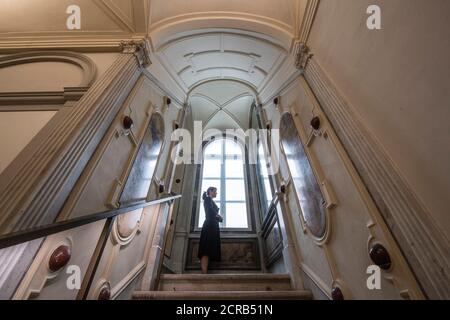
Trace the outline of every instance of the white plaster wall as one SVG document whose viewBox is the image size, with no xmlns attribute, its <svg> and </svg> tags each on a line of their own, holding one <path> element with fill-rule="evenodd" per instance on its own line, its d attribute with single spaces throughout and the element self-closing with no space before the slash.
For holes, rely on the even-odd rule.
<svg viewBox="0 0 450 320">
<path fill-rule="evenodd" d="M 105 221 L 97 221 L 97 222 L 74 229 L 49 236 L 45 240 L 23 280 L 15 294 L 14 299 L 58 300 L 75 300 L 79 290 L 68 288 L 67 283 L 69 276 L 75 273 L 67 273 L 69 266 L 79 266 L 81 278 L 85 275 Z M 59 271 L 52 273 L 48 267 L 49 260 L 51 255 L 60 245 L 65 245 L 70 247 L 71 257 L 67 265 Z"/>
<path fill-rule="evenodd" d="M 450 229 L 450 204 L 447 200 L 450 190 L 450 110 L 449 106 L 450 96 L 450 41 L 450 24 L 449 20 L 450 2 L 446 0 L 423 1 L 419 0 L 349 0 L 345 1 L 321 0 L 309 41 L 314 56 L 337 87 L 358 114 L 365 125 L 378 140 L 417 196 L 424 204 L 438 225 L 448 237 Z M 366 9 L 371 4 L 378 4 L 382 11 L 382 31 L 371 31 L 366 28 Z"/>
<path fill-rule="evenodd" d="M 190 230 L 191 215 L 193 203 L 193 198 L 196 192 L 201 192 L 194 189 L 196 168 L 195 165 L 189 165 L 179 164 L 177 168 L 174 179 L 181 179 L 180 185 L 176 185 L 174 188 L 178 192 L 184 196 L 178 200 L 179 204 L 177 210 L 174 210 L 173 215 L 175 223 L 175 229 L 173 235 L 171 258 L 165 257 L 164 263 L 173 271 L 179 273 L 183 273 L 184 269 L 184 263 L 188 239 L 188 234 Z M 192 133 L 193 131 L 193 121 L 192 112 L 187 112 L 186 115 L 184 130 L 185 129 Z"/>
<path fill-rule="evenodd" d="M 400 251 L 367 193 L 364 190 L 349 162 L 339 141 L 326 121 L 322 121 L 322 128 L 328 131 L 328 136 L 317 136 L 305 150 L 309 150 L 311 163 L 318 175 L 319 183 L 325 178 L 336 195 L 337 206 L 330 211 L 329 221 L 331 228 L 326 244 L 320 244 L 314 240 L 309 231 L 304 232 L 301 217 L 301 212 L 294 186 L 288 188 L 288 205 L 292 217 L 296 248 L 300 254 L 300 263 L 302 270 L 309 278 L 305 283 L 317 292 L 317 286 L 329 297 L 335 280 L 343 284 L 344 296 L 348 299 L 402 299 L 400 292 L 407 289 L 413 299 L 422 296 Z M 298 127 L 302 142 L 306 145 L 307 138 L 311 132 L 310 119 L 316 115 L 323 116 L 311 92 L 309 92 L 305 81 L 300 78 L 281 94 L 281 104 L 277 111 L 272 103 L 264 106 L 267 117 L 271 120 L 273 129 L 278 129 L 281 113 L 294 111 L 294 118 L 298 119 Z M 382 290 L 369 290 L 366 285 L 367 277 L 367 267 L 373 264 L 368 254 L 368 242 L 372 237 L 384 244 L 388 249 L 395 264 L 394 268 L 388 272 L 383 272 L 381 280 Z M 289 168 L 283 154 L 280 156 L 280 171 L 284 181 L 289 181 Z"/>
<path fill-rule="evenodd" d="M 7 167 L 34 137 L 50 120 L 56 113 L 55 111 L 41 111 L 37 112 L 0 112 L 0 174 Z"/>
<path fill-rule="evenodd" d="M 127 171 L 134 163 L 133 155 L 139 151 L 139 141 L 135 145 L 131 136 L 122 134 L 122 120 L 125 115 L 129 115 L 134 121 L 133 133 L 135 138 L 139 140 L 145 132 L 152 113 L 158 112 L 163 113 L 165 124 L 165 138 L 154 174 L 156 181 L 165 179 L 164 175 L 166 166 L 170 160 L 169 156 L 170 138 L 172 131 L 172 123 L 178 116 L 179 109 L 172 103 L 168 109 L 163 108 L 165 94 L 160 90 L 148 79 L 142 77 L 138 82 L 122 108 L 112 126 L 119 134 L 108 133 L 108 138 L 104 139 L 101 153 L 96 161 L 91 161 L 87 170 L 90 174 L 85 176 L 86 181 L 84 185 L 78 183 L 82 190 L 73 193 L 67 203 L 65 210 L 65 214 L 73 217 L 85 215 L 91 213 L 104 211 L 110 209 L 111 196 L 117 185 L 119 179 L 125 186 Z M 150 188 L 151 199 L 156 197 L 156 183 L 151 183 Z"/>
<path fill-rule="evenodd" d="M 323 283 L 322 290 L 330 292 L 329 286 L 331 286 L 332 278 L 327 262 L 324 250 L 315 244 L 307 235 L 303 233 L 300 218 L 301 211 L 299 207 L 296 193 L 293 188 L 289 188 L 288 193 L 288 201 L 287 205 L 292 216 L 293 228 L 295 233 L 297 248 L 300 252 L 301 259 L 300 263 L 305 265 L 313 278 Z M 274 108 L 274 104 L 269 104 L 264 107 L 267 117 L 272 123 L 272 128 L 276 130 L 279 129 L 280 118 L 280 112 Z M 287 102 L 293 98 L 296 99 L 296 93 L 300 88 L 296 86 L 282 95 L 281 99 L 281 103 L 287 107 L 292 104 Z M 286 182 L 289 179 L 290 173 L 286 160 L 281 155 L 279 164 L 279 168 L 281 175 Z"/>
</svg>

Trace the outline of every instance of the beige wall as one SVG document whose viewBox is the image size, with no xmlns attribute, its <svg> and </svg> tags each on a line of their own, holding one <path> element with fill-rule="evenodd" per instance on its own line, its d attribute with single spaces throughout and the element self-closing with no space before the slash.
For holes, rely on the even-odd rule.
<svg viewBox="0 0 450 320">
<path fill-rule="evenodd" d="M 0 68 L 0 92 L 20 92 L 43 91 L 62 91 L 64 86 L 78 86 L 82 80 L 82 70 L 78 67 L 71 64 L 59 62 L 34 62 L 36 63 L 31 63 L 16 65 L 4 68 Z"/>
<path fill-rule="evenodd" d="M 450 226 L 449 212 L 450 204 L 447 200 L 450 190 L 450 127 L 448 123 L 450 116 L 450 61 L 449 22 L 450 2 L 446 0 L 397 0 L 393 1 L 353 0 L 342 1 L 321 0 L 309 41 L 314 56 L 340 91 L 360 116 L 364 124 L 376 137 L 418 197 L 425 205 L 440 228 L 449 236 Z M 366 28 L 366 9 L 371 3 L 380 5 L 382 12 L 382 31 L 371 31 Z"/>
<path fill-rule="evenodd" d="M 96 79 L 97 79 L 102 76 L 113 63 L 119 57 L 120 53 L 114 52 L 109 52 L 111 53 L 104 52 L 106 53 L 85 53 L 84 55 L 88 57 L 95 63 L 97 70 L 97 74 Z"/>
<path fill-rule="evenodd" d="M 0 92 L 23 92 L 56 91 L 63 91 L 64 87 L 75 87 L 79 86 L 83 79 L 83 71 L 79 66 L 65 62 L 37 62 L 21 64 L 0 68 Z M 120 53 L 88 53 L 83 55 L 89 57 L 95 65 L 97 71 L 95 80 L 101 77 L 117 58 Z"/>
<path fill-rule="evenodd" d="M 79 85 L 83 78 L 83 70 L 77 66 L 64 62 L 36 62 L 10 66 L 4 68 L 0 68 L 0 92 L 18 92 L 63 91 L 65 87 L 75 87 Z M 0 160 L 0 173 L 4 170 L 36 135 L 50 120 L 56 113 L 56 111 L 18 111 L 16 112 L 0 112 Z M 97 70 L 95 79 L 99 79 L 118 57 L 118 53 L 89 53 L 84 55 L 91 59 L 95 65 Z M 39 110 L 38 106 L 35 110 Z"/>
<path fill-rule="evenodd" d="M 35 112 L 0 112 L 0 174 L 7 167 L 34 137 L 50 120 L 56 113 L 55 111 L 39 111 Z"/>
</svg>

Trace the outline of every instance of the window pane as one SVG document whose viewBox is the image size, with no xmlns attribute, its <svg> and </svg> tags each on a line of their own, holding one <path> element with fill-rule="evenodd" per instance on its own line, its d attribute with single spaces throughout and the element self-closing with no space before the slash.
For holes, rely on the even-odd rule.
<svg viewBox="0 0 450 320">
<path fill-rule="evenodd" d="M 225 163 L 226 171 L 226 177 L 229 178 L 243 178 L 244 176 L 243 160 L 231 160 L 227 159 Z"/>
<path fill-rule="evenodd" d="M 245 170 L 241 145 L 231 140 L 220 139 L 209 144 L 204 150 L 203 177 L 201 184 L 200 196 L 210 187 L 216 187 L 218 190 L 218 197 L 213 199 L 220 208 L 220 199 L 224 207 L 224 211 L 220 212 L 224 217 L 224 222 L 219 225 L 225 228 L 248 228 L 248 215 L 246 205 L 246 188 L 244 176 Z M 205 214 L 202 200 L 201 199 L 198 215 L 198 227 L 201 228 L 205 220 Z M 223 203 L 225 195 L 228 203 Z M 221 190 L 220 186 L 225 186 L 225 190 Z M 223 172 L 221 165 L 226 165 Z M 225 148 L 225 155 L 221 154 Z"/>
<path fill-rule="evenodd" d="M 205 155 L 221 155 L 222 153 L 222 146 L 223 140 L 217 140 L 207 145 L 206 149 L 205 150 Z"/>
<path fill-rule="evenodd" d="M 226 140 L 225 145 L 225 153 L 228 155 L 242 155 L 242 151 L 241 146 L 237 143 L 231 140 Z"/>
<path fill-rule="evenodd" d="M 226 201 L 244 201 L 246 200 L 245 193 L 245 186 L 244 179 L 241 179 L 237 180 L 226 180 Z"/>
<path fill-rule="evenodd" d="M 262 145 L 260 145 L 259 150 L 258 157 L 260 173 L 264 178 L 266 178 L 268 177 L 268 173 L 267 162 L 265 157 L 264 152 Z"/>
<path fill-rule="evenodd" d="M 266 196 L 267 200 L 270 201 L 272 200 L 273 196 L 271 188 L 269 179 L 264 179 L 264 184 Z"/>
<path fill-rule="evenodd" d="M 221 174 L 221 161 L 219 160 L 205 160 L 203 163 L 203 177 L 206 178 L 220 178 Z"/>
<path fill-rule="evenodd" d="M 263 176 L 261 177 L 267 178 L 269 176 L 268 171 L 267 165 L 266 161 L 262 158 L 261 160 L 260 158 L 260 174 Z"/>
<path fill-rule="evenodd" d="M 212 179 L 204 179 L 202 182 L 202 186 L 200 192 L 200 197 L 202 197 L 204 191 L 205 193 L 209 187 L 213 187 L 217 188 L 217 198 L 216 198 L 213 200 L 217 203 L 219 201 L 220 201 L 221 190 L 220 185 L 221 187 L 220 180 Z"/>
<path fill-rule="evenodd" d="M 246 205 L 245 203 L 227 203 L 226 206 L 226 227 L 229 228 L 248 228 L 247 214 Z"/>
</svg>

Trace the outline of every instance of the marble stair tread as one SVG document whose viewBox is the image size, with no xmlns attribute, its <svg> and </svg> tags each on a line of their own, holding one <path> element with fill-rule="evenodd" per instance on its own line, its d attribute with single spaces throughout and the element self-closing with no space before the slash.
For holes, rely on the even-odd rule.
<svg viewBox="0 0 450 320">
<path fill-rule="evenodd" d="M 250 275 L 229 274 L 225 275 L 162 275 L 160 279 L 159 290 L 162 291 L 215 291 L 219 290 L 226 291 L 287 291 L 292 289 L 289 275 L 266 275 L 258 274 Z"/>
<path fill-rule="evenodd" d="M 312 296 L 311 292 L 307 290 L 292 290 L 288 291 L 150 291 L 146 292 L 138 291 L 133 294 L 133 300 L 311 300 Z"/>
<path fill-rule="evenodd" d="M 178 280 L 184 280 L 199 281 L 212 280 L 216 281 L 221 280 L 254 281 L 255 280 L 271 280 L 278 281 L 283 280 L 288 281 L 290 280 L 290 276 L 286 274 L 205 274 L 164 274 L 159 277 L 161 281 L 165 280 L 169 280 L 173 281 Z"/>
</svg>

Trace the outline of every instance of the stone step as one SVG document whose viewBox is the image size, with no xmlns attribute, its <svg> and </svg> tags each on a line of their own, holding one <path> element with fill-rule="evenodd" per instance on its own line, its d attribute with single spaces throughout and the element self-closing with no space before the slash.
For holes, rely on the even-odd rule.
<svg viewBox="0 0 450 320">
<path fill-rule="evenodd" d="M 159 291 L 240 291 L 286 291 L 291 290 L 290 275 L 256 274 L 209 274 L 205 275 L 201 274 L 165 274 L 160 277 Z"/>
<path fill-rule="evenodd" d="M 311 300 L 312 296 L 311 292 L 306 290 L 299 291 L 295 290 L 291 290 L 287 291 L 150 291 L 146 292 L 138 291 L 133 294 L 133 300 Z"/>
</svg>

